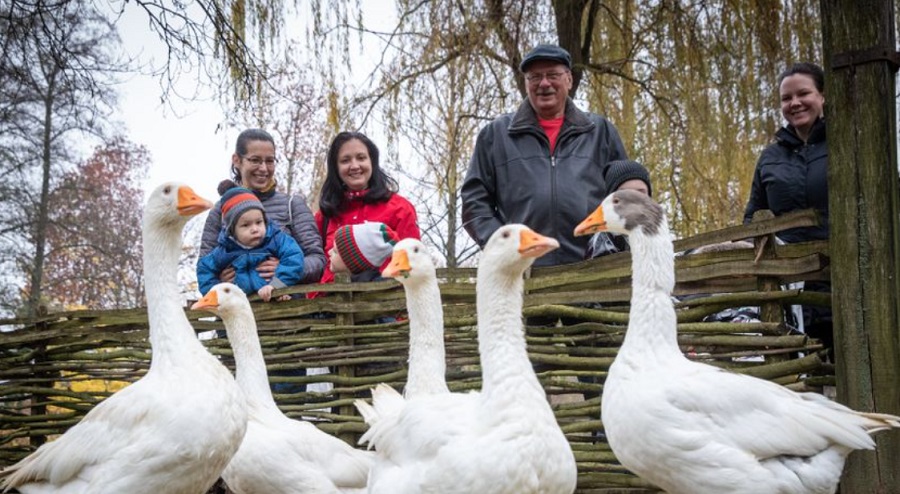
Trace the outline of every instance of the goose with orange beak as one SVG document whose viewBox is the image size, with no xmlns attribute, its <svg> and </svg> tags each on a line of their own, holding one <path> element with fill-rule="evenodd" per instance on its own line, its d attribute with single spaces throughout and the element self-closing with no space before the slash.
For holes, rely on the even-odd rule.
<svg viewBox="0 0 900 494">
<path fill-rule="evenodd" d="M 494 232 L 484 247 L 477 272 L 476 293 L 478 344 L 482 370 L 482 390 L 478 393 L 445 393 L 428 395 L 406 400 L 387 385 L 379 385 L 373 392 L 373 405 L 363 404 L 362 413 L 374 412 L 378 418 L 362 438 L 377 450 L 378 459 L 370 475 L 369 494 L 409 494 L 427 492 L 450 494 L 571 494 L 576 487 L 577 469 L 571 448 L 560 428 L 528 356 L 522 319 L 524 274 L 537 258 L 558 247 L 558 241 L 538 234 L 523 224 L 508 224 Z M 413 279 L 417 268 L 410 252 L 409 280 Z"/>
<path fill-rule="evenodd" d="M 674 247 L 663 208 L 643 193 L 621 189 L 609 195 L 598 208 L 575 229 L 576 236 L 606 231 L 628 235 L 632 258 L 632 294 L 627 333 L 603 384 L 601 417 L 610 448 L 623 466 L 670 494 L 834 494 L 847 456 L 855 449 L 875 449 L 875 442 L 869 435 L 881 430 L 900 428 L 900 417 L 881 413 L 858 412 L 813 393 L 796 393 L 775 383 L 687 359 L 678 345 L 677 317 L 671 297 L 675 284 Z"/>
</svg>

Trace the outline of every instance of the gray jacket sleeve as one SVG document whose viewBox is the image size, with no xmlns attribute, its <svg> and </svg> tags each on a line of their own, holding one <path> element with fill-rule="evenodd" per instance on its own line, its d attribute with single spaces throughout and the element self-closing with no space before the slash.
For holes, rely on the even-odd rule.
<svg viewBox="0 0 900 494">
<path fill-rule="evenodd" d="M 202 257 L 210 253 L 217 245 L 219 233 L 222 227 L 221 220 L 221 203 L 217 202 L 214 207 L 210 209 L 202 232 L 199 256 Z"/>
<path fill-rule="evenodd" d="M 302 283 L 316 283 L 321 279 L 326 263 L 326 258 L 323 247 L 323 243 L 313 215 L 307 204 L 304 196 L 297 194 L 290 203 L 292 224 L 291 229 L 292 235 L 304 252 L 304 269 Z"/>
</svg>

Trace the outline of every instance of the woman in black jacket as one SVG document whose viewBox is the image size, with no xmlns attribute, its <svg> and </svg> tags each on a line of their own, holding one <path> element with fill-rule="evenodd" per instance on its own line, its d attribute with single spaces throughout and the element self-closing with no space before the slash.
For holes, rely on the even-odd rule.
<svg viewBox="0 0 900 494">
<path fill-rule="evenodd" d="M 779 76 L 779 89 L 782 115 L 788 123 L 775 134 L 776 141 L 763 151 L 756 166 L 749 199 L 744 216 L 744 223 L 749 223 L 757 210 L 770 209 L 776 216 L 796 210 L 814 208 L 820 213 L 823 225 L 789 229 L 778 233 L 778 238 L 786 243 L 829 239 L 828 190 L 827 178 L 828 158 L 824 112 L 824 73 L 820 66 L 810 63 L 796 63 Z M 805 332 L 822 340 L 828 349 L 833 346 L 831 310 L 823 307 L 803 306 Z M 804 289 L 830 292 L 830 283 L 807 282 Z"/>
<path fill-rule="evenodd" d="M 787 243 L 791 243 L 828 238 L 828 196 L 827 173 L 828 160 L 824 114 L 824 73 L 820 67 L 811 63 L 797 63 L 781 74 L 779 80 L 782 114 L 788 123 L 775 134 L 776 141 L 763 151 L 756 166 L 749 200 L 745 210 L 744 223 L 749 223 L 757 210 L 770 209 L 776 216 L 796 210 L 814 208 L 823 215 L 823 226 L 796 228 L 779 233 L 779 238 Z"/>
</svg>

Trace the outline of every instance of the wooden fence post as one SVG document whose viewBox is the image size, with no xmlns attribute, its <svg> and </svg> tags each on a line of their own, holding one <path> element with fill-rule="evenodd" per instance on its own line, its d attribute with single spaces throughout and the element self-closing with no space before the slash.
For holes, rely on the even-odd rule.
<svg viewBox="0 0 900 494">
<path fill-rule="evenodd" d="M 351 312 L 337 312 L 335 322 L 336 326 L 353 326 L 355 323 L 355 314 Z M 338 366 L 338 375 L 344 377 L 355 377 L 355 367 L 348 365 Z M 339 432 L 338 437 L 352 445 L 355 445 L 358 438 L 356 434 L 351 432 Z M 350 305 L 353 300 L 353 292 L 340 292 L 333 295 L 341 302 Z M 355 408 L 352 404 L 339 406 L 339 414 L 344 415 L 353 415 L 356 413 Z M 349 274 L 345 273 L 335 273 L 335 283 L 349 283 L 350 279 Z M 338 400 L 353 399 L 355 395 L 347 393 L 342 393 L 337 395 Z M 346 345 L 353 346 L 354 342 L 353 338 L 347 338 Z"/>
<path fill-rule="evenodd" d="M 775 235 L 770 233 L 763 236 L 754 238 L 754 251 L 756 254 L 756 260 L 769 259 L 776 259 L 775 245 L 776 241 Z M 780 302 L 776 301 L 769 301 L 760 304 L 760 320 L 764 322 L 780 323 L 784 323 L 784 317 L 783 308 Z M 776 277 L 759 276 L 757 279 L 757 287 L 759 291 L 764 292 L 777 291 L 781 289 L 780 284 L 780 280 Z M 752 220 L 755 222 L 774 218 L 774 214 L 769 210 L 761 210 L 754 213 Z"/>
<path fill-rule="evenodd" d="M 826 72 L 825 92 L 828 117 L 830 241 L 837 389 L 838 400 L 855 409 L 900 414 L 900 386 L 896 383 L 900 370 L 900 207 L 896 146 L 895 72 L 898 66 L 894 27 L 895 12 L 893 0 L 822 0 L 821 5 L 824 61 Z M 900 433 L 893 431 L 878 436 L 876 452 L 856 452 L 849 457 L 841 485 L 843 494 L 895 493 L 900 489 Z"/>
</svg>

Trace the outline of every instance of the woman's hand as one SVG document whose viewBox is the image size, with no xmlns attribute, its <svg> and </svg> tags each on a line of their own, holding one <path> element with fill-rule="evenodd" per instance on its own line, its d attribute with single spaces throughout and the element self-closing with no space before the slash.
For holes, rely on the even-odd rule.
<svg viewBox="0 0 900 494">
<path fill-rule="evenodd" d="M 258 273 L 264 280 L 269 281 L 272 279 L 278 266 L 280 262 L 278 258 L 271 257 L 259 263 L 256 269 Z"/>
<path fill-rule="evenodd" d="M 236 275 L 236 271 L 234 267 L 229 266 L 229 267 L 224 269 L 220 272 L 218 277 L 220 282 L 224 282 L 233 283 Z"/>
</svg>

